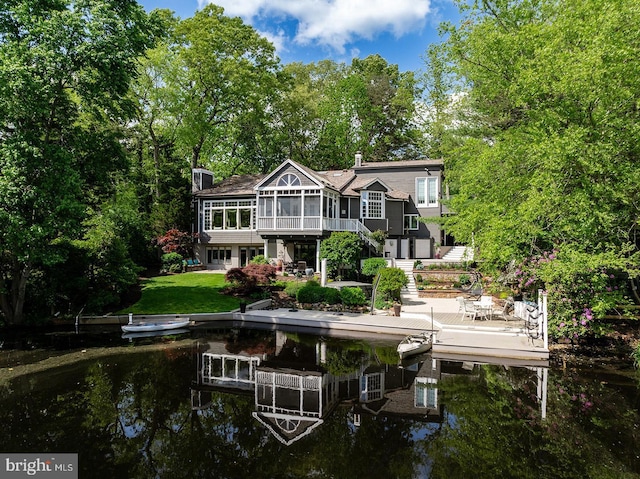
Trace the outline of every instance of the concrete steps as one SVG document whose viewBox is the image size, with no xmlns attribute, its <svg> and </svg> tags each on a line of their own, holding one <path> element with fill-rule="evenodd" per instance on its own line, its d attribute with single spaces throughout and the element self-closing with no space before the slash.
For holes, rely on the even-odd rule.
<svg viewBox="0 0 640 479">
<path fill-rule="evenodd" d="M 455 246 L 445 254 L 441 259 L 442 261 L 449 262 L 458 262 L 473 261 L 473 251 L 471 247 L 465 246 Z"/>
<path fill-rule="evenodd" d="M 414 259 L 406 260 L 400 260 L 396 259 L 395 262 L 396 266 L 404 271 L 409 281 L 407 287 L 402 290 L 402 295 L 407 295 L 411 297 L 418 297 L 418 292 L 413 274 Z"/>
</svg>

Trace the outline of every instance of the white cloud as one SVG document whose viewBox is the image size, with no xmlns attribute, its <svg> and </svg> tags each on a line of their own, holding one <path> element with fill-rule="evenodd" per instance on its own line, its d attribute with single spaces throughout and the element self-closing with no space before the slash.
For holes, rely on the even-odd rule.
<svg viewBox="0 0 640 479">
<path fill-rule="evenodd" d="M 205 0 L 199 0 L 200 8 L 207 3 L 214 3 L 225 8 L 225 15 L 242 17 L 245 22 L 251 24 L 275 24 L 284 19 L 295 19 L 299 24 L 293 42 L 302 45 L 312 45 L 330 46 L 341 54 L 345 54 L 345 46 L 359 38 L 371 39 L 381 32 L 391 32 L 397 37 L 422 29 L 426 24 L 427 16 L 431 11 L 431 0 L 216 0 L 212 2 Z M 282 35 L 276 31 L 271 33 L 270 37 Z"/>
</svg>

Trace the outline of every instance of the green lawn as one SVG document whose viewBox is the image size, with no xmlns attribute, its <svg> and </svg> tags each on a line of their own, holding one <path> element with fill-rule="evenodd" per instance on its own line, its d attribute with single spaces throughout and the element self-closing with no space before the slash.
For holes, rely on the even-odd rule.
<svg viewBox="0 0 640 479">
<path fill-rule="evenodd" d="M 144 281 L 141 299 L 134 305 L 117 313 L 124 314 L 131 312 L 135 314 L 182 314 L 230 311 L 239 307 L 239 299 L 223 295 L 219 292 L 225 286 L 224 274 L 183 273 L 172 275 L 154 277 Z"/>
</svg>

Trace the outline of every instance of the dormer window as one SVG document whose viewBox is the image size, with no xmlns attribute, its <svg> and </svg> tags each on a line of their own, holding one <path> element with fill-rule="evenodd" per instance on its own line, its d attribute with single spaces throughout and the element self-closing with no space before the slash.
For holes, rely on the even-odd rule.
<svg viewBox="0 0 640 479">
<path fill-rule="evenodd" d="M 281 176 L 278 181 L 277 184 L 278 187 L 291 187 L 300 186 L 301 184 L 299 177 L 294 174 L 288 173 Z"/>
</svg>

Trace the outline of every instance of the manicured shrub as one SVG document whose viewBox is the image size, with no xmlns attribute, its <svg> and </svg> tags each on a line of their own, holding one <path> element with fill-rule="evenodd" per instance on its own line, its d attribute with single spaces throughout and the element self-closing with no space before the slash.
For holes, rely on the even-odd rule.
<svg viewBox="0 0 640 479">
<path fill-rule="evenodd" d="M 324 288 L 321 287 L 317 282 L 313 281 L 309 281 L 304 287 L 299 290 L 297 294 L 297 298 L 298 302 L 303 303 L 315 303 L 324 302 L 325 294 Z"/>
<path fill-rule="evenodd" d="M 339 289 L 328 287 L 324 287 L 324 300 L 328 304 L 339 304 L 341 301 L 341 297 Z"/>
<path fill-rule="evenodd" d="M 361 306 L 366 304 L 367 300 L 364 292 L 361 288 L 357 287 L 345 287 L 340 290 L 340 297 L 344 305 L 351 306 Z"/>
<path fill-rule="evenodd" d="M 270 264 L 268 258 L 267 258 L 263 255 L 256 255 L 250 260 L 249 264 Z"/>
<path fill-rule="evenodd" d="M 383 258 L 369 258 L 363 261 L 362 270 L 362 274 L 366 276 L 373 276 L 377 275 L 380 269 L 387 267 L 387 261 Z"/>
<path fill-rule="evenodd" d="M 267 263 L 250 263 L 242 269 L 246 274 L 254 279 L 255 284 L 262 285 L 268 285 L 276 276 L 276 271 L 275 267 Z"/>
<path fill-rule="evenodd" d="M 294 281 L 289 281 L 285 282 L 287 283 L 285 287 L 285 291 L 287 295 L 293 298 L 297 298 L 297 294 L 300 289 L 305 286 L 306 283 Z"/>
<path fill-rule="evenodd" d="M 183 261 L 183 257 L 178 253 L 173 252 L 171 253 L 167 253 L 162 255 L 161 260 L 162 265 L 160 270 L 163 272 L 177 273 L 182 271 Z"/>
<path fill-rule="evenodd" d="M 225 280 L 233 285 L 234 287 L 243 289 L 247 291 L 251 289 L 255 286 L 255 278 L 249 275 L 245 272 L 243 268 L 231 268 L 225 275 Z"/>
</svg>

